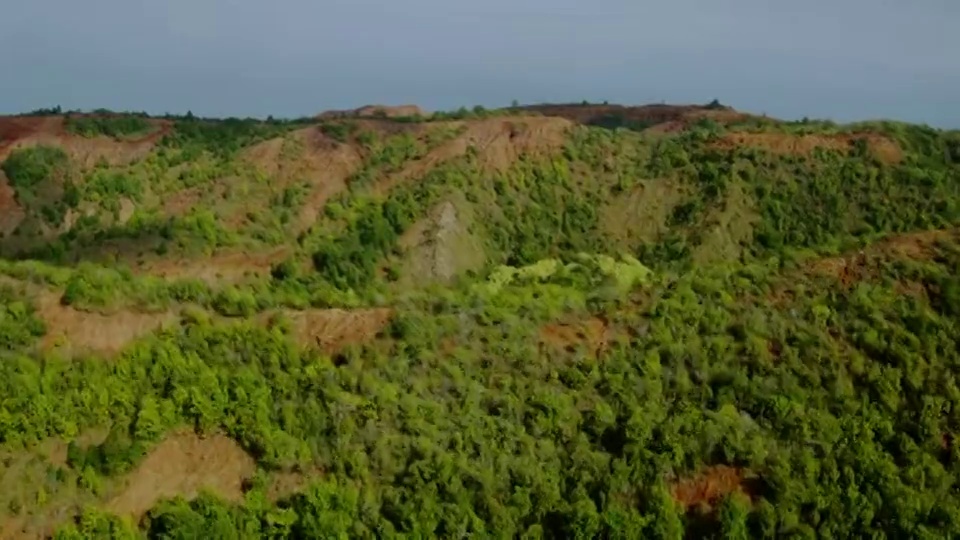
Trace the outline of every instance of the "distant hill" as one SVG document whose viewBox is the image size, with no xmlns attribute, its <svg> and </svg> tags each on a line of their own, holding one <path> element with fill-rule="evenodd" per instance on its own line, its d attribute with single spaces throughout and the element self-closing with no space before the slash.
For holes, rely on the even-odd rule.
<svg viewBox="0 0 960 540">
<path fill-rule="evenodd" d="M 702 105 L 550 104 L 429 113 L 415 106 L 371 106 L 295 120 L 217 119 L 55 109 L 0 119 L 0 346 L 0 454 L 0 536 L 114 537 L 140 530 L 156 536 L 451 537 L 632 538 L 830 536 L 946 537 L 960 533 L 958 484 L 960 387 L 960 133 L 893 122 L 786 122 L 713 104 Z"/>
</svg>

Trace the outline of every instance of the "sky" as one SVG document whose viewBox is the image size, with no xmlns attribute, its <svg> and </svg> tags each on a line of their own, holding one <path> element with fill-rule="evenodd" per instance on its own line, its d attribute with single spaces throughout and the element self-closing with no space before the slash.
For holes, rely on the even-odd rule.
<svg viewBox="0 0 960 540">
<path fill-rule="evenodd" d="M 58 104 L 68 109 L 144 110 L 154 114 L 191 112 L 206 116 L 292 117 L 371 104 L 417 104 L 429 110 L 544 102 L 703 103 L 715 99 L 743 110 L 788 119 L 807 117 L 850 121 L 887 118 L 960 129 L 960 3 L 956 0 L 590 0 L 218 0 L 6 0 L 0 21 L 0 113 L 15 113 Z"/>
</svg>

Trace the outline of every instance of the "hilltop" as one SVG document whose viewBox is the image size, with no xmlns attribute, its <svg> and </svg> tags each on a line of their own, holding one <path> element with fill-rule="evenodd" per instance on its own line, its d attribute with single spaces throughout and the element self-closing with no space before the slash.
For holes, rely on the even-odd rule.
<svg viewBox="0 0 960 540">
<path fill-rule="evenodd" d="M 894 122 L 781 121 L 713 104 L 702 105 L 553 104 L 429 113 L 415 106 L 371 106 L 292 120 L 223 119 L 49 110 L 0 120 L 0 386 L 0 532 L 6 537 L 65 537 L 288 537 L 696 537 L 853 536 L 942 537 L 960 533 L 958 347 L 960 335 L 960 133 Z"/>
</svg>

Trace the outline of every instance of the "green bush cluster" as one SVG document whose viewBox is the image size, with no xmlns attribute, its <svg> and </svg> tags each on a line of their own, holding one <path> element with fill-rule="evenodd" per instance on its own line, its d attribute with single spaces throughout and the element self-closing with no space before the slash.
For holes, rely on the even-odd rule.
<svg viewBox="0 0 960 540">
<path fill-rule="evenodd" d="M 34 343 L 37 338 L 43 336 L 46 332 L 46 327 L 44 323 L 36 314 L 33 306 L 30 302 L 16 294 L 14 290 L 7 286 L 0 286 L 0 351 L 0 355 L 28 347 Z"/>
<path fill-rule="evenodd" d="M 39 145 L 12 151 L 0 166 L 13 187 L 19 192 L 23 191 L 27 192 L 56 173 L 61 172 L 68 166 L 69 159 L 65 151 L 59 147 Z"/>
<path fill-rule="evenodd" d="M 495 203 L 484 209 L 493 211 L 484 221 L 497 250 L 502 254 L 506 263 L 512 265 L 524 265 L 560 255 L 570 256 L 579 252 L 605 252 L 602 241 L 596 229 L 603 194 L 602 183 L 583 190 L 578 186 L 567 164 L 562 162 L 526 162 L 494 180 Z"/>
<path fill-rule="evenodd" d="M 85 137 L 105 136 L 117 139 L 145 135 L 154 128 L 145 116 L 109 113 L 104 115 L 67 115 L 64 120 L 64 127 L 68 132 Z"/>
<path fill-rule="evenodd" d="M 175 121 L 172 133 L 164 137 L 162 144 L 168 147 L 195 148 L 204 150 L 220 157 L 227 157 L 252 144 L 278 136 L 302 124 L 298 121 L 284 122 L 263 122 L 258 120 L 231 118 L 223 120 L 211 120 L 186 118 Z"/>
<path fill-rule="evenodd" d="M 357 132 L 358 128 L 357 123 L 346 121 L 338 121 L 334 122 L 328 122 L 320 124 L 320 129 L 323 133 L 340 142 L 347 142 L 351 136 Z"/>
</svg>

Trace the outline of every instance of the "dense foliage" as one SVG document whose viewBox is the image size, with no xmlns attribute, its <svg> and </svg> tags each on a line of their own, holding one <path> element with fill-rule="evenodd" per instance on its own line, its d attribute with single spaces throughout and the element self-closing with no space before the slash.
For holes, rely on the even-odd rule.
<svg viewBox="0 0 960 540">
<path fill-rule="evenodd" d="M 61 148 L 50 146 L 37 146 L 12 152 L 3 163 L 1 168 L 15 189 L 25 191 L 29 190 L 66 166 L 68 159 L 67 155 Z"/>
<path fill-rule="evenodd" d="M 192 118 L 187 118 L 176 121 L 173 133 L 164 139 L 164 145 L 171 147 L 181 146 L 204 149 L 220 156 L 228 155 L 256 142 L 280 135 L 297 123 L 285 122 L 262 122 L 257 120 L 232 118 L 223 120 L 204 120 Z"/>
<path fill-rule="evenodd" d="M 0 350 L 7 351 L 14 351 L 28 347 L 39 337 L 44 335 L 46 330 L 44 323 L 35 315 L 33 306 L 18 295 L 8 286 L 0 286 Z"/>
<path fill-rule="evenodd" d="M 125 115 L 110 114 L 106 115 L 98 115 L 66 116 L 64 124 L 65 128 L 68 132 L 85 137 L 105 136 L 115 138 L 129 137 L 147 134 L 152 128 L 150 122 L 142 116 L 136 115 Z"/>
<path fill-rule="evenodd" d="M 815 123 L 722 125 L 705 120 L 673 136 L 652 135 L 621 119 L 572 129 L 562 147 L 491 168 L 481 145 L 420 166 L 463 134 L 462 126 L 405 119 L 379 131 L 361 122 L 327 121 L 303 138 L 296 122 L 216 121 L 180 117 L 157 150 L 134 163 L 85 167 L 66 207 L 92 209 L 69 230 L 25 255 L 0 261 L 0 274 L 23 287 L 0 290 L 0 429 L 0 451 L 31 454 L 52 439 L 67 443 L 61 461 L 44 465 L 41 481 L 11 489 L 0 512 L 69 515 L 83 503 L 75 519 L 57 522 L 57 538 L 326 538 L 521 537 L 525 538 L 850 537 L 942 538 L 960 534 L 960 353 L 960 182 L 955 135 L 897 123 L 846 127 Z M 258 471 L 232 500 L 206 492 L 193 499 L 165 497 L 136 522 L 106 512 L 104 504 L 162 440 L 182 428 L 227 435 L 255 460 Z M 114 356 L 37 347 L 51 326 L 38 314 L 36 290 L 57 291 L 70 317 L 86 312 L 176 313 L 179 323 L 135 340 Z M 448 282 L 399 280 L 395 269 L 409 262 L 411 230 L 441 243 L 443 226 L 474 238 L 485 264 Z M 204 257 L 225 247 L 264 251 L 286 248 L 265 273 L 236 279 L 162 278 L 129 268 L 139 258 Z M 306 308 L 389 307 L 389 325 L 333 348 L 305 341 L 294 323 Z M 306 225 L 297 225 L 315 188 L 298 168 L 309 144 L 356 151 L 358 165 Z M 2 167 L 17 190 L 52 182 L 72 165 L 62 151 L 41 147 L 12 153 Z M 298 488 L 277 494 L 271 480 L 287 474 L 304 479 Z M 806 150 L 777 151 L 779 138 L 790 141 L 827 140 Z M 243 160 L 273 151 L 278 166 L 262 170 Z M 188 192 L 189 209 L 166 212 L 168 201 Z M 895 159 L 876 150 L 881 135 L 902 153 Z M 446 203 L 457 210 L 445 225 L 433 210 Z M 769 143 L 724 145 L 730 134 Z M 0 479 L 15 478 L 12 457 L 0 469 Z M 492 112 L 463 110 L 455 118 L 489 117 Z M 123 221 L 120 208 L 137 206 Z"/>
</svg>

